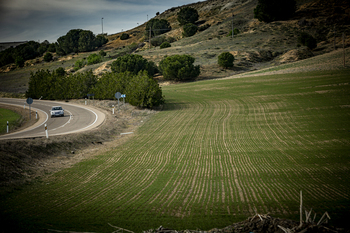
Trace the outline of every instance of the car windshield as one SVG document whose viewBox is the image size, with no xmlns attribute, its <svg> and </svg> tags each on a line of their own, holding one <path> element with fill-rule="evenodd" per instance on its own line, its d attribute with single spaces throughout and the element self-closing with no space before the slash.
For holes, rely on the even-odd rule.
<svg viewBox="0 0 350 233">
<path fill-rule="evenodd" d="M 62 110 L 62 107 L 53 107 L 52 110 Z"/>
</svg>

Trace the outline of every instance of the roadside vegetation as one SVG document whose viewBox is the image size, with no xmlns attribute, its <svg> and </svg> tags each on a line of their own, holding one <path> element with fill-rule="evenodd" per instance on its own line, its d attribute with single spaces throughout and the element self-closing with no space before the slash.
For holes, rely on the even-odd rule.
<svg viewBox="0 0 350 233">
<path fill-rule="evenodd" d="M 9 124 L 9 131 L 10 131 L 19 126 L 22 116 L 19 114 L 13 111 L 6 109 L 0 107 L 0 134 L 3 134 L 7 132 L 7 121 Z"/>
</svg>

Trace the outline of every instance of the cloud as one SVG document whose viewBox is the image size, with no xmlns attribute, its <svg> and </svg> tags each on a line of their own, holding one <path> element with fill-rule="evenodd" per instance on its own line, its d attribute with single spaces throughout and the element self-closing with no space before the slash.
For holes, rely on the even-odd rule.
<svg viewBox="0 0 350 233">
<path fill-rule="evenodd" d="M 66 34 L 69 30 L 78 28 L 93 31 L 96 35 L 102 31 L 101 19 L 103 16 L 104 31 L 110 34 L 133 28 L 151 18 L 155 16 L 156 12 L 162 12 L 170 8 L 187 4 L 197 1 L 187 0 L 164 0 L 162 1 L 156 0 L 76 0 L 0 0 L 0 31 L 2 32 L 0 36 L 0 42 L 30 40 L 42 41 L 46 39 L 53 43 L 59 37 Z"/>
</svg>

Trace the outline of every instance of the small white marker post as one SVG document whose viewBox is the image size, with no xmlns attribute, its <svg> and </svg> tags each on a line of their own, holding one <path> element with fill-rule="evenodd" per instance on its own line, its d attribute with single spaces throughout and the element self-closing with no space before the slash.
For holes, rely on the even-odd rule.
<svg viewBox="0 0 350 233">
<path fill-rule="evenodd" d="M 86 97 L 85 99 L 85 106 L 87 104 Z"/>
<path fill-rule="evenodd" d="M 48 135 L 47 124 L 45 124 L 45 129 L 46 137 L 48 140 Z"/>
<path fill-rule="evenodd" d="M 9 133 L 9 122 L 7 120 L 7 133 Z"/>
<path fill-rule="evenodd" d="M 38 117 L 37 111 L 36 110 L 36 120 Z"/>
<path fill-rule="evenodd" d="M 115 108 L 113 104 L 112 107 L 113 105 L 112 110 L 114 116 L 114 112 Z"/>
</svg>

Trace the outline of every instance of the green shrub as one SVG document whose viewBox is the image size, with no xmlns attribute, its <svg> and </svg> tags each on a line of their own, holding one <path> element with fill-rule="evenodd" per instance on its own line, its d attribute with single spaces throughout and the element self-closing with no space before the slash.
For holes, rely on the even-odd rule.
<svg viewBox="0 0 350 233">
<path fill-rule="evenodd" d="M 296 7 L 296 1 L 294 0 L 258 0 L 258 4 L 254 10 L 254 18 L 256 18 L 260 21 L 269 22 L 280 20 L 284 20 L 288 19 L 292 16 L 293 16 L 297 8 Z"/>
<path fill-rule="evenodd" d="M 221 53 L 218 57 L 218 64 L 222 67 L 226 68 L 233 67 L 234 57 L 231 53 L 227 52 L 223 52 L 225 53 Z"/>
<path fill-rule="evenodd" d="M 92 91 L 95 95 L 95 98 L 100 99 L 115 99 L 114 95 L 115 95 L 116 91 L 123 93 L 125 93 L 126 87 L 131 78 L 133 74 L 129 72 L 119 73 L 113 73 L 107 72 L 102 75 L 94 87 Z"/>
<path fill-rule="evenodd" d="M 104 57 L 108 54 L 103 50 L 102 49 L 99 53 L 99 55 L 102 57 Z"/>
<path fill-rule="evenodd" d="M 149 38 L 150 32 L 150 28 L 151 30 L 151 37 L 157 36 L 167 32 L 171 30 L 171 27 L 168 21 L 164 19 L 156 19 L 152 18 L 154 19 L 149 20 L 146 25 L 145 37 L 148 38 Z"/>
<path fill-rule="evenodd" d="M 24 61 L 23 57 L 19 56 L 17 58 L 16 56 L 15 63 L 17 67 L 24 67 L 25 59 Z"/>
<path fill-rule="evenodd" d="M 145 59 L 140 55 L 134 54 L 128 54 L 121 57 L 118 57 L 111 65 L 112 72 L 121 73 L 128 71 L 136 75 L 141 71 L 146 70 L 150 76 L 152 76 L 159 71 L 158 70 L 156 66 L 153 62 L 150 62 Z"/>
<path fill-rule="evenodd" d="M 53 56 L 50 52 L 47 52 L 44 56 L 44 61 L 48 62 L 52 60 Z"/>
<path fill-rule="evenodd" d="M 147 71 L 140 71 L 137 75 L 132 77 L 126 88 L 126 99 L 131 105 L 143 108 L 151 108 L 160 105 L 164 103 L 164 99 L 161 88 L 155 79 L 149 77 Z"/>
<path fill-rule="evenodd" d="M 171 47 L 171 44 L 170 43 L 166 41 L 167 42 L 163 42 L 160 46 L 160 49 Z"/>
<path fill-rule="evenodd" d="M 66 73 L 63 67 L 61 67 L 57 68 L 54 72 L 59 76 L 61 76 L 61 77 L 66 75 Z"/>
<path fill-rule="evenodd" d="M 128 38 L 130 37 L 129 34 L 125 33 L 124 33 L 120 36 L 121 41 L 122 40 L 130 39 Z"/>
<path fill-rule="evenodd" d="M 159 46 L 163 43 L 166 42 L 166 37 L 164 36 L 157 36 L 159 37 L 152 38 L 151 41 L 152 46 Z"/>
<path fill-rule="evenodd" d="M 164 79 L 169 80 L 178 80 L 176 81 L 185 80 L 192 80 L 199 76 L 200 72 L 200 68 L 198 64 L 198 66 L 194 66 L 193 64 L 195 60 L 194 58 L 188 55 L 175 55 L 167 57 L 160 62 L 159 65 L 160 70 L 163 75 Z"/>
<path fill-rule="evenodd" d="M 198 31 L 198 27 L 195 25 L 191 23 L 184 25 L 183 28 L 184 31 L 183 34 L 184 37 L 190 37 L 194 35 Z"/>
<path fill-rule="evenodd" d="M 86 65 L 86 62 L 83 60 L 77 60 L 75 63 L 74 68 L 76 71 L 82 68 Z"/>
<path fill-rule="evenodd" d="M 95 64 L 102 62 L 102 59 L 100 55 L 96 54 L 90 54 L 87 59 L 87 63 L 88 65 Z"/>
<path fill-rule="evenodd" d="M 235 28 L 234 27 L 233 33 L 234 31 L 234 35 L 238 35 L 240 33 L 239 29 Z M 228 35 L 228 37 L 232 36 L 232 30 L 231 30 Z"/>
<path fill-rule="evenodd" d="M 191 7 L 183 7 L 185 8 L 181 8 L 177 15 L 178 23 L 179 21 L 180 25 L 185 25 L 189 23 L 195 23 L 198 19 L 199 18 L 198 11 L 195 9 Z"/>
<path fill-rule="evenodd" d="M 315 38 L 311 35 L 307 33 L 303 32 L 299 35 L 298 39 L 298 43 L 302 44 L 303 45 L 308 47 L 309 49 L 313 49 L 317 47 L 317 42 Z"/>
<path fill-rule="evenodd" d="M 198 31 L 200 31 L 200 32 L 205 30 L 209 28 L 211 25 L 209 24 L 205 24 L 205 25 L 198 27 Z"/>
</svg>

